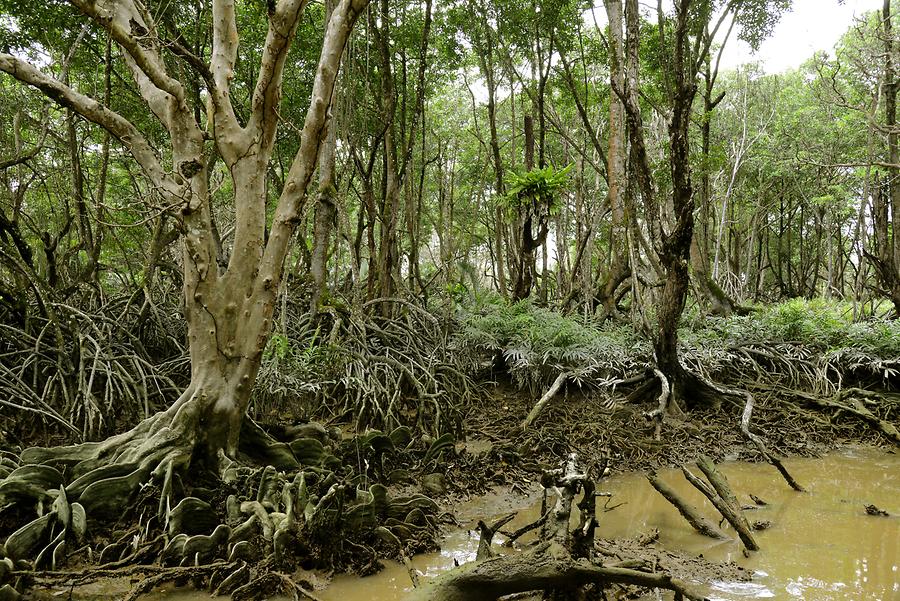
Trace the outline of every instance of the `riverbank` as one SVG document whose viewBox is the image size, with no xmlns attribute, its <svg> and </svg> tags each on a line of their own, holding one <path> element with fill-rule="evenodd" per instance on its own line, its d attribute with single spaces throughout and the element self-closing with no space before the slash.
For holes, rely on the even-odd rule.
<svg viewBox="0 0 900 601">
<path fill-rule="evenodd" d="M 574 387 L 556 398 L 532 427 L 522 428 L 522 421 L 536 400 L 509 387 L 497 387 L 486 399 L 472 406 L 465 420 L 467 427 L 466 440 L 457 444 L 455 456 L 449 458 L 445 471 L 448 491 L 452 498 L 461 498 L 485 492 L 492 487 L 535 481 L 543 470 L 555 467 L 571 452 L 575 452 L 586 466 L 609 459 L 608 468 L 613 474 L 681 466 L 705 455 L 717 461 L 763 461 L 759 451 L 741 434 L 740 423 L 743 406 L 736 403 L 726 403 L 718 409 L 696 409 L 686 416 L 666 418 L 658 440 L 655 436 L 655 424 L 646 417 L 647 405 L 627 402 L 627 394 L 615 391 L 582 391 Z M 804 409 L 790 399 L 771 391 L 757 391 L 752 430 L 763 436 L 772 451 L 783 457 L 816 457 L 833 450 L 856 445 L 888 449 L 897 448 L 879 432 L 860 419 L 845 415 L 829 416 Z"/>
<path fill-rule="evenodd" d="M 749 505 L 749 492 L 772 503 L 772 507 L 758 513 L 770 515 L 792 505 L 792 493 L 773 467 L 760 462 L 758 451 L 740 434 L 738 405 L 725 405 L 718 411 L 693 411 L 688 419 L 667 418 L 658 441 L 653 424 L 643 416 L 647 406 L 628 403 L 624 394 L 584 393 L 575 388 L 560 395 L 533 426 L 523 429 L 521 423 L 534 399 L 510 388 L 497 387 L 483 403 L 472 406 L 466 418 L 467 435 L 447 446 L 440 456 L 440 472 L 433 471 L 437 463 L 413 460 L 415 453 L 396 454 L 381 466 L 405 470 L 405 477 L 389 489 L 392 495 L 426 494 L 440 502 L 440 511 L 453 515 L 454 527 L 446 519 L 439 552 L 419 554 L 410 561 L 421 573 L 431 576 L 472 559 L 479 539 L 473 525 L 515 510 L 520 515 L 504 529 L 508 531 L 539 516 L 540 477 L 572 451 L 587 465 L 609 458 L 609 473 L 599 482 L 600 490 L 612 494 L 599 504 L 598 548 L 619 555 L 635 552 L 674 573 L 705 574 L 704 583 L 716 582 L 745 594 L 759 583 L 741 584 L 753 570 L 772 573 L 764 564 L 748 562 L 736 541 L 713 545 L 695 533 L 647 483 L 642 474 L 647 470 L 663 470 L 690 463 L 704 453 L 723 463 L 735 489 Z M 837 473 L 823 494 L 837 499 L 841 485 L 851 492 L 862 492 L 861 473 L 884 474 L 885 470 L 856 469 L 856 480 L 847 480 L 847 471 L 823 462 L 833 457 L 853 456 L 857 448 L 866 461 L 881 457 L 900 473 L 897 455 L 881 434 L 857 419 L 840 416 L 832 421 L 799 409 L 793 411 L 775 396 L 759 395 L 755 421 L 771 448 L 788 459 L 786 465 L 811 492 L 795 498 L 818 497 L 821 474 Z M 358 597 L 369 599 L 394 599 L 411 586 L 407 565 L 382 559 L 383 570 L 369 578 L 296 568 L 291 577 L 321 599 L 352 599 L 374 589 L 385 591 L 382 597 Z M 122 599 L 136 584 L 156 575 L 152 569 L 123 569 L 125 575 L 105 578 L 87 568 L 83 585 L 73 586 L 79 578 L 55 578 L 56 584 L 34 599 L 52 599 L 63 586 L 76 599 Z M 866 503 L 889 507 L 893 495 L 900 499 L 900 483 L 895 479 L 872 486 Z M 170 599 L 171 587 L 205 588 L 206 576 L 170 578 L 148 598 Z M 332 437 L 340 430 L 344 444 L 358 439 L 351 426 L 330 425 Z M 850 506 L 853 524 L 862 508 L 860 496 Z M 764 547 L 760 557 L 777 558 L 782 552 Z M 764 541 L 780 528 L 780 515 L 773 528 L 761 533 Z M 197 599 L 197 593 L 179 592 L 171 599 Z M 410 441 L 410 448 L 435 446 L 427 441 Z M 859 526 L 840 523 L 837 530 L 854 532 Z M 430 541 L 421 539 L 418 548 L 427 549 Z M 671 470 L 662 472 L 667 479 L 677 474 Z M 815 528 L 812 516 L 804 528 Z M 704 499 L 694 499 L 709 512 Z M 762 594 L 771 587 L 766 585 L 756 591 Z M 876 535 L 871 544 L 882 544 Z"/>
<path fill-rule="evenodd" d="M 649 485 L 641 472 L 627 472 L 611 475 L 601 481 L 600 491 L 605 494 L 598 508 L 597 551 L 610 555 L 649 558 L 661 569 L 689 581 L 711 598 L 723 601 L 794 598 L 840 601 L 855 599 L 891 599 L 897 588 L 896 574 L 900 560 L 900 518 L 867 516 L 865 506 L 872 503 L 900 515 L 900 455 L 879 448 L 855 445 L 826 453 L 823 457 L 787 459 L 786 465 L 808 490 L 804 494 L 790 490 L 769 465 L 734 461 L 720 465 L 741 500 L 751 507 L 750 493 L 768 504 L 746 511 L 750 520 L 770 522 L 767 528 L 756 533 L 762 550 L 746 555 L 732 531 L 728 540 L 717 542 L 698 535 Z M 474 560 L 478 545 L 477 520 L 490 521 L 513 510 L 518 516 L 503 529 L 510 532 L 540 516 L 540 486 L 509 483 L 444 507 L 452 511 L 461 526 L 450 528 L 442 538 L 440 551 L 411 557 L 411 565 L 424 579 L 433 578 L 460 564 Z M 295 573 L 295 579 L 306 584 L 314 597 L 323 601 L 392 601 L 400 599 L 412 589 L 407 565 L 387 560 L 383 570 L 372 576 L 337 575 L 314 571 Z M 136 578 L 118 577 L 71 589 L 71 600 L 121 599 L 131 590 Z M 197 601 L 210 598 L 207 592 L 169 586 L 142 597 L 154 601 Z M 711 517 L 715 510 L 684 482 L 677 470 L 663 470 L 659 475 Z M 526 536 L 515 547 L 526 548 L 535 538 Z M 498 533 L 495 543 L 502 545 L 505 537 Z"/>
</svg>

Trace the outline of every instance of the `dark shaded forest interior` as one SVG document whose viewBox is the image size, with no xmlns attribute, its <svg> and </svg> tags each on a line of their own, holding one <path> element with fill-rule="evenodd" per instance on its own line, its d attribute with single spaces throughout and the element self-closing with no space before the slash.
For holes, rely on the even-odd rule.
<svg viewBox="0 0 900 601">
<path fill-rule="evenodd" d="M 662 588 L 678 599 L 704 599 L 709 581 L 737 577 L 735 568 L 685 554 L 664 556 L 657 534 L 624 542 L 597 536 L 598 519 L 615 520 L 603 482 L 613 475 L 637 472 L 704 538 L 733 542 L 745 558 L 766 553 L 763 530 L 782 527 L 752 514 L 720 466 L 727 460 L 770 464 L 771 478 L 796 495 L 816 495 L 815 486 L 792 474 L 791 461 L 853 446 L 895 455 L 900 442 L 900 132 L 897 122 L 898 4 L 887 0 L 852 21 L 834 46 L 777 75 L 760 63 L 726 66 L 731 45 L 759 48 L 793 6 L 791 0 L 572 1 L 232 0 L 53 0 L 42 5 L 0 0 L 0 542 L 0 601 L 92 597 L 80 587 L 119 579 L 129 601 L 174 584 L 242 600 L 271 598 L 319 599 L 316 583 L 337 573 L 374 574 L 390 559 L 409 568 L 409 600 L 632 599 Z M 410 558 L 438 548 L 461 501 L 493 490 L 509 496 L 540 490 L 540 516 L 528 526 L 507 527 L 514 515 L 479 517 L 477 552 L 458 568 L 422 578 Z M 848 505 L 896 534 L 898 506 Z M 702 505 L 673 488 L 665 469 L 678 467 Z M 895 579 L 883 591 L 896 594 L 897 544 L 885 542 Z"/>
</svg>

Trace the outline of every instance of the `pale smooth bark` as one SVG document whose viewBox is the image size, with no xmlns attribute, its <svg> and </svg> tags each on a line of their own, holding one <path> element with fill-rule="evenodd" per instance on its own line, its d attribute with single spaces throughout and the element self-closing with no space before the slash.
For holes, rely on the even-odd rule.
<svg viewBox="0 0 900 601">
<path fill-rule="evenodd" d="M 234 5 L 230 0 L 213 0 L 213 50 L 209 66 L 180 46 L 174 49 L 204 80 L 208 94 L 207 119 L 212 132 L 205 132 L 196 120 L 181 81 L 169 73 L 152 17 L 133 0 L 109 4 L 86 0 L 71 0 L 72 4 L 106 30 L 121 49 L 141 97 L 168 133 L 172 162 L 167 168 L 137 126 L 96 100 L 51 77 L 16 56 L 0 53 L 0 70 L 36 88 L 58 104 L 103 127 L 132 154 L 153 188 L 163 197 L 183 236 L 184 293 L 191 365 L 191 383 L 175 405 L 138 432 L 152 432 L 168 443 L 177 432 L 183 446 L 195 447 L 208 458 L 222 450 L 234 454 L 250 394 L 271 329 L 276 296 L 289 243 L 298 221 L 300 206 L 315 168 L 341 57 L 353 25 L 369 0 L 340 0 L 328 22 L 299 149 L 290 167 L 267 237 L 265 175 L 276 135 L 284 64 L 306 4 L 305 0 L 280 0 L 270 15 L 266 40 L 246 126 L 238 125 L 229 90 L 233 76 L 238 44 Z M 210 136 L 233 179 L 235 221 L 234 248 L 226 269 L 220 274 L 216 262 L 217 250 L 211 215 L 205 150 Z"/>
</svg>

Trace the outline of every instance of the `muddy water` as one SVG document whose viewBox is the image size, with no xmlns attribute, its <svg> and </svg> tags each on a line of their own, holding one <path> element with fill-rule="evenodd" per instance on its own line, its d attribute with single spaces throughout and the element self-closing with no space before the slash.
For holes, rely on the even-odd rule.
<svg viewBox="0 0 900 601">
<path fill-rule="evenodd" d="M 817 459 L 797 459 L 784 462 L 809 492 L 799 494 L 789 489 L 770 465 L 732 463 L 721 466 L 741 500 L 749 504 L 749 492 L 770 503 L 767 507 L 747 512 L 747 519 L 772 521 L 772 527 L 755 535 L 763 550 L 745 558 L 737 541 L 717 542 L 695 534 L 674 509 L 655 492 L 641 475 L 629 474 L 604 480 L 600 489 L 611 494 L 605 511 L 600 498 L 598 537 L 629 537 L 659 529 L 661 546 L 724 561 L 733 561 L 755 573 L 751 583 L 713 582 L 706 590 L 709 598 L 720 601 L 745 601 L 753 599 L 836 601 L 900 601 L 900 517 L 879 518 L 865 515 L 864 505 L 872 504 L 900 516 L 900 457 L 862 448 Z M 316 592 L 322 601 L 396 601 L 411 587 L 405 567 L 390 562 L 382 573 L 366 578 L 338 576 L 327 589 Z M 500 491 L 465 503 L 455 509 L 460 522 L 470 528 L 479 519 L 496 517 L 521 508 L 510 528 L 535 520 L 540 514 L 540 495 L 511 495 Z M 446 536 L 441 552 L 412 558 L 414 566 L 428 578 L 474 558 L 478 535 L 461 529 Z M 675 489 L 710 516 L 716 511 L 673 470 L 659 474 Z M 158 598 L 168 601 L 197 601 L 210 598 L 203 593 L 172 593 Z"/>
<path fill-rule="evenodd" d="M 733 561 L 755 572 L 750 583 L 714 582 L 708 591 L 710 598 L 725 601 L 745 601 L 749 599 L 798 599 L 822 601 L 900 601 L 900 517 L 878 518 L 865 515 L 864 505 L 874 504 L 896 516 L 900 515 L 900 456 L 859 449 L 816 459 L 787 460 L 787 467 L 810 492 L 798 494 L 789 489 L 769 465 L 733 463 L 722 466 L 739 498 L 749 503 L 749 492 L 770 503 L 767 507 L 747 512 L 748 520 L 771 520 L 772 527 L 756 535 L 762 551 L 745 558 L 738 542 L 715 542 L 694 533 L 674 509 L 653 490 L 642 476 L 632 474 L 606 479 L 601 489 L 612 494 L 607 506 L 617 508 L 599 512 L 599 537 L 629 537 L 658 528 L 662 547 L 703 555 L 711 560 Z M 362 579 L 344 576 L 336 578 L 329 588 L 318 594 L 323 601 L 392 601 L 401 598 L 410 585 L 405 568 L 394 564 L 375 576 Z M 540 498 L 494 494 L 471 501 L 458 508 L 457 517 L 467 526 L 486 516 L 499 516 L 514 508 L 525 507 L 510 527 L 536 520 L 540 511 Z M 414 565 L 429 577 L 453 567 L 454 559 L 462 563 L 473 559 L 477 546 L 477 534 L 461 531 L 448 535 L 441 552 L 413 558 Z M 661 473 L 662 478 L 711 517 L 715 510 L 674 471 Z"/>
</svg>

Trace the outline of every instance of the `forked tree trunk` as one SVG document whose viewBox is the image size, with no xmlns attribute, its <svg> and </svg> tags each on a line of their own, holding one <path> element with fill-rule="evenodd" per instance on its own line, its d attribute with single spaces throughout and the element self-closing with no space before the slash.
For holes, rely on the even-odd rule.
<svg viewBox="0 0 900 601">
<path fill-rule="evenodd" d="M 639 100 L 639 82 L 638 75 L 640 20 L 637 0 L 626 0 L 626 76 L 624 98 L 636 178 L 646 211 L 654 252 L 664 270 L 663 287 L 657 302 L 657 319 L 654 349 L 658 368 L 670 382 L 673 398 L 683 397 L 693 402 L 709 400 L 708 388 L 681 366 L 678 351 L 678 326 L 689 288 L 689 264 L 694 225 L 694 193 L 691 181 L 689 131 L 692 106 L 697 90 L 696 69 L 703 56 L 692 56 L 690 33 L 692 2 L 688 0 L 676 1 L 673 31 L 669 32 L 673 49 L 671 68 L 672 83 L 670 87 L 671 119 L 668 125 L 669 143 L 668 155 L 671 180 L 673 224 L 663 224 L 662 201 L 657 193 L 643 134 L 644 127 Z"/>
<path fill-rule="evenodd" d="M 155 190 L 165 199 L 183 234 L 184 293 L 192 382 L 171 408 L 146 420 L 130 432 L 83 448 L 35 451 L 32 456 L 89 456 L 85 469 L 103 461 L 138 461 L 216 459 L 222 451 L 233 455 L 263 353 L 271 331 L 276 298 L 289 245 L 299 219 L 300 206 L 314 172 L 341 57 L 355 21 L 368 0 L 340 0 L 328 22 L 308 110 L 297 151 L 268 227 L 266 172 L 276 138 L 283 68 L 306 3 L 302 0 L 281 0 L 270 9 L 269 27 L 246 125 L 238 123 L 230 95 L 239 44 L 234 0 L 212 1 L 212 51 L 209 65 L 183 47 L 158 40 L 150 14 L 130 0 L 103 7 L 92 0 L 72 0 L 73 5 L 107 31 L 121 49 L 139 93 L 170 137 L 172 165 L 167 169 L 142 133 L 130 121 L 13 55 L 0 53 L 0 70 L 37 89 L 62 106 L 103 127 L 131 153 Z M 210 136 L 234 183 L 234 246 L 227 269 L 220 273 L 215 232 L 211 216 L 206 141 Z M 196 119 L 183 83 L 169 73 L 163 50 L 175 52 L 204 79 L 209 99 L 206 109 L 210 135 Z"/>
</svg>

